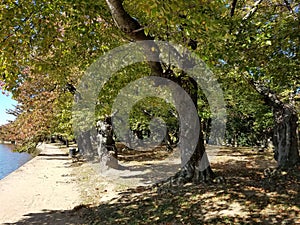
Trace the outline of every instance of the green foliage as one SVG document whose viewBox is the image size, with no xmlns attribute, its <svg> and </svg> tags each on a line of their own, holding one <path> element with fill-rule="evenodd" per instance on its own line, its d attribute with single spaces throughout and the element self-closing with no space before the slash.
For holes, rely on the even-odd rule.
<svg viewBox="0 0 300 225">
<path fill-rule="evenodd" d="M 175 134 L 178 129 L 178 120 L 175 108 L 170 103 L 166 103 L 163 99 L 152 97 L 148 97 L 137 103 L 134 107 L 131 112 L 130 123 L 130 128 L 133 130 L 142 131 L 146 131 L 150 129 L 149 125 L 151 120 L 154 118 L 161 118 L 165 123 L 170 133 L 173 131 Z"/>
<path fill-rule="evenodd" d="M 72 104 L 73 96 L 70 92 L 66 92 L 58 98 L 56 104 L 54 112 L 55 116 L 55 117 L 52 122 L 51 127 L 51 134 L 54 135 L 58 135 L 62 136 L 65 140 L 69 140 L 69 141 L 74 139 L 74 136 L 72 128 L 72 119 L 71 121 L 72 116 L 71 111 L 72 113 Z"/>
<path fill-rule="evenodd" d="M 294 91 L 299 85 L 299 49 L 298 40 L 299 26 L 298 27 L 299 15 L 291 13 L 285 4 L 278 6 L 275 4 L 280 4 L 281 1 L 265 2 L 260 5 L 256 13 L 251 18 L 246 21 L 242 22 L 242 28 L 239 26 L 234 29 L 233 33 L 237 33 L 232 41 L 228 42 L 228 49 L 232 54 L 228 61 L 231 66 L 236 66 L 232 69 L 241 73 L 247 72 L 249 76 L 259 81 L 264 83 L 279 94 L 283 100 L 290 91 Z M 296 3 L 292 1 L 290 6 L 296 8 Z M 247 6 L 247 1 L 244 6 Z"/>
<path fill-rule="evenodd" d="M 245 19 L 246 14 L 250 12 L 255 3 L 251 1 L 238 1 L 234 15 L 230 16 L 231 1 L 188 1 L 170 0 L 166 1 L 150 0 L 131 1 L 125 0 L 123 3 L 127 12 L 142 24 L 144 32 L 155 39 L 170 41 L 193 49 L 208 64 L 218 77 L 223 86 L 225 97 L 228 103 L 228 128 L 232 136 L 236 133 L 253 140 L 272 127 L 271 112 L 265 105 L 263 100 L 249 84 L 247 79 L 253 79 L 262 83 L 277 93 L 281 100 L 288 102 L 292 93 L 300 86 L 299 37 L 299 12 L 296 11 L 297 3 L 290 0 L 290 10 L 287 4 L 279 0 L 260 3 L 254 14 Z M 15 98 L 20 101 L 22 111 L 14 128 L 26 132 L 33 129 L 40 130 L 34 135 L 39 137 L 52 133 L 60 134 L 68 138 L 72 138 L 71 104 L 73 100 L 73 93 L 67 87 L 71 86 L 76 87 L 85 69 L 105 52 L 129 41 L 115 25 L 105 1 L 70 1 L 58 0 L 50 2 L 25 0 L 21 2 L 15 1 L 5 1 L 0 4 L 0 73 L 4 82 L 3 88 L 13 92 Z M 96 104 L 96 119 L 111 113 L 112 104 L 119 91 L 130 82 L 149 74 L 149 68 L 144 64 L 137 64 L 119 71 L 103 88 Z M 148 119 L 141 111 L 143 104 L 156 108 L 157 101 L 150 103 L 146 100 L 136 105 L 132 112 L 130 123 L 133 129 L 140 119 L 146 127 Z M 200 90 L 198 105 L 203 123 L 209 123 L 210 109 Z M 169 105 L 159 105 L 158 109 L 162 110 L 161 114 L 153 111 L 153 115 L 160 115 L 169 119 L 168 123 L 176 127 L 176 123 L 168 115 Z M 47 105 L 49 99 L 34 96 L 42 96 L 44 92 L 44 88 L 51 97 L 51 104 Z M 43 77 L 42 82 L 37 80 L 39 76 Z M 34 121 L 32 126 L 25 121 Z M 33 91 L 30 85 L 37 89 Z"/>
<path fill-rule="evenodd" d="M 263 100 L 259 94 L 255 92 L 255 91 L 242 76 L 236 73 L 232 72 L 222 78 L 222 82 L 226 84 L 226 88 L 224 92 L 227 105 L 227 123 L 226 138 L 231 140 L 237 138 L 237 142 L 241 145 L 248 146 L 256 145 L 260 141 L 262 141 L 270 137 L 271 132 L 273 125 L 273 120 L 272 113 L 270 107 L 266 106 Z"/>
<path fill-rule="evenodd" d="M 116 74 L 114 74 L 110 80 L 104 85 L 99 94 L 98 100 L 96 106 L 96 119 L 102 119 L 107 115 L 109 115 L 115 112 L 111 112 L 112 105 L 114 101 L 114 100 L 118 95 L 120 90 L 130 83 L 131 82 L 135 80 L 149 75 L 150 71 L 148 67 L 147 67 L 145 63 L 141 63 L 133 65 L 132 65 L 125 68 L 120 71 Z M 128 98 L 133 98 L 136 96 L 128 96 Z"/>
</svg>

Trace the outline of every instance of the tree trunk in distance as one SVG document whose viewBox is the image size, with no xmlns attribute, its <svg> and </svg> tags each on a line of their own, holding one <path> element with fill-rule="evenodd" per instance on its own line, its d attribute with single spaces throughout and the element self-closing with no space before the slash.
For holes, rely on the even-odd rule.
<svg viewBox="0 0 300 225">
<path fill-rule="evenodd" d="M 283 107 L 273 107 L 274 118 L 275 122 L 274 131 L 273 143 L 275 148 L 274 155 L 275 160 L 277 160 L 277 164 L 278 168 L 283 169 L 287 169 L 293 166 L 299 162 L 298 138 L 297 129 L 298 129 L 297 122 L 298 120 L 297 113 L 292 106 L 284 104 L 286 105 L 280 105 Z"/>
<path fill-rule="evenodd" d="M 97 124 L 98 131 L 97 138 L 97 150 L 99 158 L 100 164 L 101 169 L 107 169 L 112 168 L 116 169 L 119 167 L 117 157 L 117 149 L 115 145 L 115 142 L 113 138 L 113 130 L 112 126 L 111 117 L 106 117 L 103 122 L 102 120 L 98 121 Z"/>
<path fill-rule="evenodd" d="M 274 120 L 274 125 L 273 144 L 275 149 L 274 152 L 274 157 L 277 162 L 278 169 L 283 169 L 285 170 L 292 167 L 297 164 L 300 160 L 298 145 L 298 136 L 297 132 L 298 124 L 297 126 L 298 120 L 297 112 L 293 103 L 285 103 L 280 100 L 276 94 L 272 91 L 265 85 L 259 82 L 256 82 L 250 79 L 249 82 L 259 94 L 261 94 L 264 98 L 265 103 L 272 108 Z"/>
<path fill-rule="evenodd" d="M 77 140 L 78 146 L 79 151 L 83 153 L 87 158 L 88 159 L 94 159 L 95 155 L 95 150 L 94 152 L 91 140 L 92 135 L 90 131 L 84 131 L 86 132 L 81 132 L 79 136 L 78 137 L 78 142 Z"/>
</svg>

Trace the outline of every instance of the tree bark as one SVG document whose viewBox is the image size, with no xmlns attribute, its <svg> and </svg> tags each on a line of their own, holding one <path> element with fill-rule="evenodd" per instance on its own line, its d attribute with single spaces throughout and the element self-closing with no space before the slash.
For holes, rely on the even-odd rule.
<svg viewBox="0 0 300 225">
<path fill-rule="evenodd" d="M 91 131 L 84 131 L 86 132 L 81 132 L 78 136 L 78 141 L 77 139 L 78 147 L 79 151 L 85 154 L 86 157 L 91 160 L 95 158 L 95 152 L 93 148 L 92 142 L 91 138 L 92 139 L 95 134 L 92 134 Z"/>
<path fill-rule="evenodd" d="M 287 169 L 293 166 L 298 163 L 300 159 L 299 156 L 298 144 L 297 123 L 298 119 L 297 114 L 293 107 L 289 105 L 282 105 L 282 107 L 274 107 L 273 110 L 275 123 L 274 130 L 274 134 L 273 141 L 275 149 L 274 152 L 274 157 L 276 161 L 277 159 L 278 164 L 278 168 Z"/>
<path fill-rule="evenodd" d="M 259 94 L 264 97 L 266 104 L 271 107 L 273 111 L 274 121 L 274 125 L 273 144 L 275 149 L 274 152 L 274 157 L 277 162 L 278 169 L 286 169 L 293 166 L 299 162 L 300 160 L 298 145 L 298 140 L 297 125 L 298 119 L 297 112 L 294 105 L 292 104 L 282 102 L 274 92 L 270 90 L 267 86 L 260 82 L 256 82 L 251 78 L 247 80 Z M 246 21 L 255 14 L 257 10 L 259 5 L 264 1 L 258 0 L 243 18 L 242 21 Z M 285 1 L 287 7 L 294 17 L 295 17 L 287 1 Z M 241 30 L 238 32 L 241 33 Z"/>
<path fill-rule="evenodd" d="M 174 177 L 176 183 L 183 183 L 192 182 L 197 183 L 213 179 L 215 175 L 212 170 L 205 150 L 203 130 L 200 124 L 201 119 L 198 117 L 193 118 L 193 116 L 191 116 L 188 121 L 182 121 L 187 125 L 183 127 L 186 129 L 183 133 L 186 134 L 183 138 L 187 140 L 187 143 L 193 143 L 192 137 L 190 135 L 193 130 L 191 124 L 195 124 L 199 123 L 199 132 L 198 141 L 196 146 L 183 146 L 179 145 L 181 149 L 182 159 L 183 163 L 185 161 L 184 156 L 185 152 L 189 152 L 194 148 L 193 155 L 189 156 L 189 160 L 184 164 L 182 164 L 182 168 Z M 197 111 L 198 111 L 198 107 L 197 103 L 198 97 L 198 86 L 196 81 L 189 77 L 186 77 L 184 73 L 177 78 L 171 77 L 169 78 L 174 81 L 181 87 L 186 91 L 191 98 Z M 190 112 L 193 110 L 191 109 L 187 109 L 188 106 L 185 104 L 181 104 L 187 101 L 184 97 L 179 95 L 179 92 L 175 92 L 173 97 L 179 101 L 179 107 L 185 108 L 181 111 Z M 193 119 L 199 121 L 190 121 Z M 185 149 L 186 147 L 191 149 Z M 185 118 L 182 117 L 181 120 Z"/>
<path fill-rule="evenodd" d="M 300 161 L 299 151 L 298 146 L 298 132 L 297 134 L 298 124 L 297 126 L 298 119 L 297 112 L 293 104 L 283 103 L 277 96 L 277 95 L 264 85 L 257 82 L 251 81 L 251 84 L 254 86 L 255 90 L 263 96 L 266 104 L 272 107 L 274 119 L 274 132 L 273 137 L 274 153 L 274 157 L 277 162 L 278 169 L 287 169 L 292 167 Z"/>
<path fill-rule="evenodd" d="M 97 150 L 99 158 L 100 164 L 101 169 L 105 169 L 112 168 L 117 169 L 119 166 L 117 156 L 118 156 L 117 149 L 115 145 L 115 142 L 113 138 L 113 129 L 111 119 L 111 117 L 107 117 L 102 121 L 98 121 L 97 124 L 98 133 L 97 136 Z"/>
<path fill-rule="evenodd" d="M 205 180 L 211 177 L 214 177 L 214 174 L 210 167 L 208 159 L 205 150 L 202 131 L 200 125 L 199 128 L 200 130 L 198 143 L 192 155 L 186 163 L 182 167 L 180 171 L 173 177 L 177 183 L 183 183 L 192 181 L 196 181 Z M 122 4 L 122 0 L 106 0 L 108 6 L 111 12 L 113 18 L 117 26 L 127 35 L 135 41 L 153 40 L 153 38 L 145 34 L 144 31 L 138 21 L 132 18 L 125 10 Z M 197 91 L 198 89 L 197 84 L 193 79 L 188 79 L 188 84 L 182 79 L 172 77 L 173 71 L 165 71 L 164 73 L 162 66 L 159 61 L 159 57 L 160 51 L 153 41 L 153 43 L 147 46 L 143 46 L 146 53 L 146 57 L 148 57 L 148 63 L 151 69 L 151 75 L 163 77 L 168 78 L 172 80 L 181 86 L 190 96 L 193 101 L 197 110 Z M 206 165 L 205 169 L 200 170 L 200 160 L 203 158 Z M 186 77 L 184 76 L 180 76 L 180 78 Z M 181 98 L 178 96 L 177 100 Z M 190 137 L 184 137 L 188 139 Z M 157 59 L 156 61 L 152 59 Z"/>
</svg>

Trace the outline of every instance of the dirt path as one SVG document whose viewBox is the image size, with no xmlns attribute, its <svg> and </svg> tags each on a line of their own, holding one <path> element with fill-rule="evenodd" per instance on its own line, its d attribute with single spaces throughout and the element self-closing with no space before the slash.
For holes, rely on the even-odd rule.
<svg viewBox="0 0 300 225">
<path fill-rule="evenodd" d="M 106 169 L 100 168 L 99 164 L 90 162 L 86 163 L 79 163 L 76 167 L 76 163 L 73 164 L 74 168 L 74 173 L 76 174 L 84 204 L 97 204 L 110 201 L 118 196 L 122 192 L 128 189 L 146 186 L 153 184 L 166 179 L 171 176 L 179 170 L 181 166 L 180 155 L 179 151 L 174 151 L 170 156 L 163 160 L 159 159 L 150 160 L 146 158 L 143 160 L 137 161 L 119 162 L 120 168 L 118 169 Z"/>
<path fill-rule="evenodd" d="M 271 151 L 262 152 L 249 148 L 234 148 L 207 146 L 207 150 L 214 170 L 217 174 L 226 177 L 227 183 L 193 185 L 187 184 L 182 187 L 170 187 L 164 190 L 136 188 L 159 180 L 177 171 L 180 160 L 176 157 L 163 160 L 143 160 L 119 163 L 125 168 L 117 170 L 97 171 L 97 164 L 82 164 L 77 167 L 86 182 L 82 194 L 88 198 L 87 204 L 75 212 L 81 214 L 87 224 L 109 225 L 114 224 L 300 224 L 299 197 L 299 172 L 288 174 L 284 172 L 277 176 L 271 178 L 265 177 L 263 173 L 264 169 L 270 167 L 275 168 L 276 164 Z"/>
<path fill-rule="evenodd" d="M 144 158 L 140 160 L 119 162 L 122 167 L 118 170 L 113 169 L 107 170 L 102 170 L 97 163 L 72 162 L 66 154 L 66 150 L 62 150 L 55 146 L 51 145 L 43 145 L 41 154 L 7 177 L 0 181 L 0 224 L 43 224 L 47 225 L 54 224 L 74 224 L 78 225 L 89 224 L 86 216 L 81 216 L 86 210 L 81 210 L 84 204 L 97 211 L 98 206 L 104 211 L 119 205 L 118 200 L 122 194 L 126 193 L 129 189 L 149 185 L 164 179 L 174 174 L 180 167 L 180 154 L 176 151 L 164 160 Z M 275 165 L 264 154 L 256 156 L 250 157 L 254 152 L 207 146 L 208 154 L 210 159 L 213 163 L 215 169 L 222 171 L 240 166 L 240 169 L 255 168 L 264 168 Z M 244 209 L 240 208 L 233 204 L 234 211 L 230 209 L 216 212 L 214 209 L 211 213 L 206 213 L 207 216 L 215 216 L 215 213 L 241 215 Z M 156 153 L 151 153 L 152 158 Z M 140 152 L 141 155 L 146 152 Z"/>
<path fill-rule="evenodd" d="M 175 149 L 174 152 L 164 159 L 150 159 L 146 157 L 142 160 L 130 161 L 119 161 L 120 169 L 106 169 L 100 168 L 98 163 L 79 163 L 76 167 L 76 163 L 74 164 L 75 174 L 77 175 L 82 198 L 85 204 L 97 204 L 110 201 L 118 196 L 122 192 L 128 189 L 140 187 L 146 186 L 157 183 L 166 179 L 175 174 L 181 167 L 181 161 L 179 149 Z M 229 150 L 227 149 L 224 153 L 220 147 L 212 146 L 207 146 L 207 153 L 210 160 L 215 163 L 224 162 L 231 160 L 236 160 L 237 156 L 228 154 Z M 244 160 L 247 158 L 237 153 L 240 160 Z M 139 153 L 143 156 L 143 150 Z M 150 154 L 153 156 L 153 152 Z"/>
<path fill-rule="evenodd" d="M 11 174 L 0 181 L 0 224 L 7 224 L 11 223 L 16 224 L 22 224 L 21 220 L 25 220 L 29 223 L 28 218 L 33 217 L 42 224 L 46 220 L 47 224 L 51 224 L 51 218 L 52 217 L 44 218 L 43 213 L 54 210 L 69 210 L 81 203 L 80 195 L 74 178 L 71 176 L 73 168 L 71 166 L 71 161 L 65 151 L 63 151 L 56 146 L 44 144 L 40 146 L 41 150 L 41 154 L 30 161 Z M 52 224 L 70 224 L 71 218 L 66 219 L 64 214 L 59 220 L 57 214 L 55 220 Z M 78 221 L 78 218 L 73 218 L 74 221 Z M 40 219 L 36 218 L 40 214 Z"/>
</svg>

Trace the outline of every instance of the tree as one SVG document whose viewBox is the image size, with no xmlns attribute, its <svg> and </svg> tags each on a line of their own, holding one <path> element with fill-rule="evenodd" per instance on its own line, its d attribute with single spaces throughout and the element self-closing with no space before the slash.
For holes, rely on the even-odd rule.
<svg viewBox="0 0 300 225">
<path fill-rule="evenodd" d="M 42 140 L 49 134 L 58 134 L 70 139 L 72 138 L 71 115 L 73 96 L 76 90 L 75 86 L 86 66 L 98 56 L 99 52 L 103 52 L 109 49 L 104 39 L 113 34 L 105 20 L 105 13 L 100 15 L 97 11 L 102 8 L 103 4 L 82 4 L 78 2 L 59 1 L 50 3 L 46 1 L 33 2 L 29 1 L 17 2 L 7 1 L 0 4 L 1 15 L 1 27 L 0 42 L 1 48 L 0 59 L 1 87 L 13 93 L 14 98 L 19 101 L 19 105 L 15 112 L 18 116 L 17 120 L 10 126 L 10 133 L 15 135 L 11 139 L 17 139 L 18 143 L 27 143 L 30 138 L 31 147 L 35 146 L 37 141 Z M 120 41 L 117 37 L 109 42 L 111 48 Z M 25 145 L 24 150 L 28 149 Z"/>
<path fill-rule="evenodd" d="M 299 162 L 299 157 L 297 129 L 298 116 L 296 111 L 294 99 L 296 91 L 299 86 L 299 47 L 297 43 L 299 42 L 299 36 L 295 35 L 299 30 L 299 4 L 293 1 L 271 1 L 269 2 L 257 1 L 252 5 L 248 14 L 242 16 L 241 11 L 249 5 L 240 3 L 239 7 L 233 6 L 231 15 L 236 17 L 238 27 L 232 30 L 233 36 L 233 41 L 229 41 L 228 45 L 233 53 L 228 59 L 228 63 L 234 70 L 238 70 L 241 77 L 247 80 L 248 84 L 257 92 L 268 106 L 272 108 L 274 121 L 274 130 L 273 142 L 275 149 L 275 158 L 278 162 L 278 167 L 284 169 L 289 168 Z"/>
<path fill-rule="evenodd" d="M 270 107 L 265 104 L 259 93 L 258 93 L 251 87 L 246 79 L 238 79 L 239 77 L 238 72 L 234 71 L 229 72 L 219 71 L 222 75 L 221 80 L 225 88 L 225 97 L 227 104 L 227 118 L 226 143 L 235 146 L 235 145 L 242 146 L 261 146 L 267 147 L 268 139 L 272 138 L 273 123 L 272 112 Z"/>
<path fill-rule="evenodd" d="M 229 30 L 223 29 L 216 36 L 222 34 L 222 31 L 227 35 L 221 49 L 224 49 L 219 57 L 227 66 L 238 72 L 238 76 L 242 77 L 247 80 L 248 85 L 258 92 L 267 105 L 272 108 L 274 119 L 274 134 L 273 141 L 275 148 L 275 157 L 278 161 L 278 167 L 284 169 L 294 165 L 299 161 L 297 126 L 298 117 L 295 108 L 293 97 L 296 90 L 299 86 L 299 77 L 298 73 L 299 69 L 299 48 L 296 44 L 298 40 L 298 35 L 294 35 L 295 31 L 299 29 L 298 25 L 299 19 L 299 6 L 296 2 L 280 1 L 273 1 L 268 3 L 260 1 L 253 3 L 233 1 L 230 15 L 231 19 L 230 23 Z M 151 38 L 136 20 L 132 19 L 126 11 L 122 10 L 122 3 L 118 1 L 107 1 L 113 16 L 119 28 L 129 35 L 134 40 L 142 40 Z M 166 24 L 158 24 L 162 26 L 157 26 L 160 30 L 167 29 L 171 26 L 177 23 L 189 34 L 192 26 L 185 26 L 173 17 L 169 15 L 170 11 L 176 11 L 176 7 L 170 3 L 164 3 L 165 12 L 161 13 L 168 18 Z M 160 66 L 151 64 L 152 74 L 164 74 Z M 222 14 L 221 6 L 218 12 L 215 7 L 213 12 Z M 186 23 L 185 15 L 180 15 Z M 246 14 L 244 12 L 245 8 L 249 8 Z M 154 38 L 160 38 L 160 35 L 155 35 Z M 191 9 L 186 4 L 184 8 Z M 218 45 L 214 44 L 215 50 Z M 211 8 L 211 4 L 206 8 Z"/>
<path fill-rule="evenodd" d="M 8 130 L 10 134 L 10 138 L 17 143 L 20 151 L 24 151 L 33 152 L 38 142 L 44 139 L 49 135 L 51 128 L 51 124 L 54 119 L 54 112 L 56 100 L 58 98 L 58 94 L 55 83 L 49 80 L 49 76 L 45 75 L 44 76 L 32 74 L 29 72 L 28 76 L 29 80 L 23 82 L 21 86 L 16 89 L 18 94 L 13 95 L 18 102 L 18 107 L 10 112 L 16 116 L 16 120 L 11 123 Z"/>
<path fill-rule="evenodd" d="M 188 161 L 182 168 L 173 178 L 178 182 L 187 182 L 203 180 L 214 178 L 214 174 L 209 164 L 206 169 L 202 170 L 198 169 L 200 168 L 199 164 L 202 157 L 205 157 L 205 150 L 203 136 L 201 126 L 198 128 L 200 129 L 198 143 L 196 147 L 194 152 Z M 154 38 L 144 32 L 144 29 L 137 20 L 130 16 L 124 8 L 122 1 L 116 0 L 106 0 L 111 12 L 113 18 L 118 28 L 135 41 L 140 41 L 151 40 Z M 151 75 L 169 78 L 173 80 L 188 92 L 190 96 L 194 103 L 195 108 L 198 109 L 198 87 L 195 81 L 190 78 L 186 78 L 182 72 L 177 78 L 174 71 L 169 68 L 168 70 L 164 70 L 162 65 L 157 61 L 155 62 L 148 60 L 148 63 L 151 69 Z M 151 55 L 152 58 L 159 58 L 160 51 L 153 41 L 148 45 L 144 45 L 146 55 Z M 179 99 L 180 99 L 180 96 L 175 96 Z M 182 104 L 183 102 L 179 103 Z"/>
<path fill-rule="evenodd" d="M 217 73 L 224 86 L 232 112 L 238 108 L 239 114 L 232 114 L 236 119 L 244 118 L 255 127 L 257 134 L 272 125 L 259 118 L 263 115 L 269 119 L 269 108 L 273 109 L 275 132 L 279 141 L 275 142 L 279 167 L 288 167 L 298 162 L 299 154 L 296 144 L 297 116 L 293 101 L 295 92 L 299 86 L 299 32 L 299 6 L 298 2 L 282 0 L 259 1 L 160 1 L 156 0 L 124 1 L 111 0 L 103 1 L 62 1 L 53 2 L 37 1 L 7 1 L 0 4 L 1 16 L 1 23 L 0 41 L 1 45 L 0 60 L 0 70 L 5 89 L 13 92 L 15 96 L 21 98 L 24 93 L 24 108 L 19 117 L 28 118 L 35 112 L 36 117 L 48 123 L 41 123 L 36 119 L 32 120 L 36 123 L 36 129 L 42 124 L 44 133 L 58 132 L 71 136 L 70 127 L 71 116 L 70 109 L 73 94 L 76 93 L 76 86 L 86 68 L 101 55 L 105 52 L 128 41 L 145 40 L 163 40 L 179 43 L 197 53 Z M 196 94 L 201 95 L 199 88 L 180 71 L 149 61 L 150 74 L 164 77 L 174 80 L 184 87 L 192 97 L 196 106 L 204 108 Z M 121 88 L 119 84 L 108 84 L 107 89 L 111 96 L 100 93 L 97 111 L 97 118 L 110 113 L 110 99 Z M 40 86 L 35 90 L 29 88 L 38 80 L 39 75 L 45 76 L 39 84 L 50 88 L 45 91 L 54 98 L 52 115 L 37 113 L 39 108 L 47 109 L 47 101 Z M 204 152 L 204 146 L 200 143 L 190 164 L 190 168 L 183 168 L 189 178 L 196 176 L 195 164 Z M 147 72 L 140 65 L 119 74 L 118 79 L 124 81 L 139 77 L 137 70 Z M 230 89 L 234 89 L 234 83 L 240 84 L 249 90 L 240 93 L 254 96 L 245 98 L 234 95 L 230 96 Z M 209 123 L 209 109 L 199 115 Z M 240 123 L 236 123 L 235 133 L 239 132 Z M 88 142 L 89 133 L 81 138 Z M 154 51 L 152 57 L 158 57 L 159 51 Z M 149 49 L 153 47 L 157 50 L 156 46 L 144 46 Z M 31 76 L 25 71 L 29 67 Z M 26 130 L 26 125 L 18 128 Z M 251 131 L 243 129 L 242 132 L 246 133 Z M 267 106 L 261 104 L 264 99 Z M 29 107 L 31 101 L 35 106 Z M 208 169 L 205 173 L 212 174 Z M 250 108 L 249 100 L 253 103 Z"/>
</svg>

